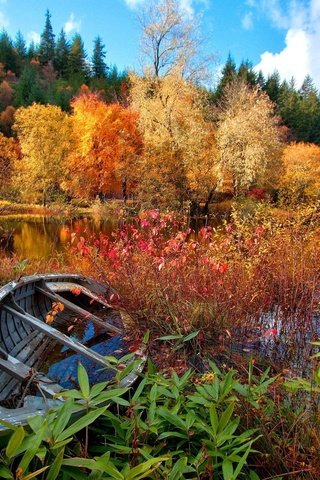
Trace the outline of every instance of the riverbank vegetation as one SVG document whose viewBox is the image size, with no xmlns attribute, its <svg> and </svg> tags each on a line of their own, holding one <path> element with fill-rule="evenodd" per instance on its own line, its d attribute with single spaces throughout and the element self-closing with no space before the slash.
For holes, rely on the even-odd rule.
<svg viewBox="0 0 320 480">
<path fill-rule="evenodd" d="M 39 46 L 31 45 L 28 51 L 20 33 L 14 42 L 5 31 L 0 35 L 0 62 L 2 66 L 0 93 L 3 126 L 0 138 L 1 156 L 1 197 L 8 200 L 32 203 L 69 202 L 74 198 L 87 202 L 114 198 L 132 199 L 143 208 L 180 208 L 187 203 L 191 206 L 192 213 L 201 210 L 206 214 L 211 201 L 226 196 L 243 196 L 256 189 L 263 189 L 266 196 L 288 203 L 318 197 L 320 95 L 308 76 L 300 89 L 279 79 L 276 73 L 266 79 L 252 69 L 249 62 L 244 62 L 237 68 L 232 59 L 228 59 L 215 88 L 202 87 L 213 82 L 204 66 L 214 59 L 200 56 L 201 44 L 197 36 L 197 26 L 180 13 L 177 1 L 166 0 L 149 8 L 141 17 L 144 73 L 127 72 L 119 75 L 105 64 L 105 49 L 100 37 L 96 37 L 93 58 L 88 59 L 79 33 L 69 45 L 62 31 L 56 40 L 52 29 L 50 13 L 46 12 L 46 21 Z"/>
<path fill-rule="evenodd" d="M 40 45 L 31 45 L 27 51 L 21 33 L 13 42 L 5 32 L 0 33 L 0 131 L 0 214 L 36 209 L 38 213 L 59 213 L 68 209 L 71 216 L 82 206 L 99 216 L 116 216 L 120 226 L 109 235 L 64 230 L 70 241 L 68 255 L 55 254 L 48 260 L 31 260 L 5 254 L 1 258 L 0 280 L 2 284 L 30 273 L 74 271 L 113 285 L 118 293 L 106 300 L 126 314 L 127 334 L 139 340 L 148 330 L 149 365 L 135 391 L 117 393 L 113 407 L 97 409 L 90 395 L 101 387 L 89 388 L 85 372 L 79 367 L 81 393 L 68 395 L 84 399 L 90 407 L 84 417 L 70 426 L 71 399 L 58 411 L 16 429 L 1 455 L 0 476 L 14 480 L 43 479 L 194 479 L 318 479 L 320 466 L 319 395 L 320 210 L 320 97 L 309 76 L 300 88 L 279 78 L 277 72 L 266 79 L 245 61 L 238 68 L 229 56 L 215 89 L 206 87 L 204 66 L 210 59 L 197 55 L 200 45 L 195 24 L 182 15 L 176 0 L 149 2 L 141 19 L 145 71 L 120 73 L 105 64 L 105 49 L 99 36 L 95 41 L 94 57 L 89 62 L 79 33 L 69 45 L 62 31 L 56 42 L 48 11 Z"/>
</svg>

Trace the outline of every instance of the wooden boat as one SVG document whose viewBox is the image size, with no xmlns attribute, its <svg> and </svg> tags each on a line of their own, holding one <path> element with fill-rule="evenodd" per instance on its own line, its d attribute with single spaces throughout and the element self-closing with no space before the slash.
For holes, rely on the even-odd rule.
<svg viewBox="0 0 320 480">
<path fill-rule="evenodd" d="M 41 414 L 58 401 L 53 399 L 63 390 L 77 387 L 77 368 L 79 361 L 85 366 L 91 384 L 112 380 L 114 373 L 105 357 L 111 355 L 120 358 L 130 351 L 135 351 L 136 357 L 141 359 L 141 351 L 137 349 L 125 339 L 122 313 L 110 306 L 107 300 L 115 292 L 95 281 L 76 274 L 48 274 L 25 277 L 16 282 L 12 282 L 0 288 L 0 419 L 16 424 L 25 424 L 28 417 Z M 130 386 L 137 378 L 139 367 L 121 381 L 121 386 Z M 0 424 L 0 435 L 8 429 Z"/>
</svg>

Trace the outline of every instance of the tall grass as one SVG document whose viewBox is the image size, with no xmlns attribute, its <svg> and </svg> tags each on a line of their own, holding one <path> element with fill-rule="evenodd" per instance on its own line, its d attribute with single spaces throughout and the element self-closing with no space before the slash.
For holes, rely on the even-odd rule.
<svg viewBox="0 0 320 480">
<path fill-rule="evenodd" d="M 125 225 L 111 237 L 100 235 L 87 241 L 83 238 L 74 238 L 73 247 L 78 263 L 81 257 L 84 271 L 99 278 L 102 282 L 111 282 L 119 293 L 119 297 L 111 299 L 129 312 L 133 320 L 132 328 L 140 331 L 148 328 L 156 334 L 186 334 L 195 330 L 201 330 L 200 338 L 208 342 L 219 342 L 232 338 L 249 342 L 253 335 L 265 340 L 270 336 L 277 339 L 274 344 L 289 345 L 316 337 L 315 313 L 318 309 L 320 277 L 320 232 L 304 223 L 302 218 L 291 219 L 282 223 L 264 215 L 242 219 L 235 211 L 232 222 L 219 229 L 203 228 L 195 235 L 174 213 L 163 214 L 151 209 Z"/>
</svg>

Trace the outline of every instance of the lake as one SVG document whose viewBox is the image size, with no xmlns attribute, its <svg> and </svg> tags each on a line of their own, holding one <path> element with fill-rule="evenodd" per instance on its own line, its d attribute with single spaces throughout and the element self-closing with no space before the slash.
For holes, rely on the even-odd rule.
<svg viewBox="0 0 320 480">
<path fill-rule="evenodd" d="M 72 232 L 77 232 L 86 237 L 96 233 L 110 234 L 117 227 L 118 223 L 116 219 L 103 219 L 98 217 L 88 216 L 73 219 L 69 219 L 59 216 L 21 215 L 8 215 L 0 217 L 0 235 L 2 236 L 1 247 L 9 254 L 16 253 L 20 258 L 37 259 L 43 259 L 50 258 L 56 252 L 61 253 L 69 251 Z"/>
</svg>

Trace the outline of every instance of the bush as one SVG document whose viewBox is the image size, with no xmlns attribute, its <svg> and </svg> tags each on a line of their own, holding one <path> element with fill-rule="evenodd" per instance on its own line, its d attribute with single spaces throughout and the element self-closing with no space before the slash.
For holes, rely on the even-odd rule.
<svg viewBox="0 0 320 480">
<path fill-rule="evenodd" d="M 313 319 L 317 305 L 317 291 L 320 280 L 320 261 L 319 234 L 310 228 L 305 216 L 288 220 L 284 223 L 273 219 L 267 208 L 257 208 L 252 212 L 234 211 L 232 221 L 221 229 L 203 228 L 196 234 L 186 227 L 183 219 L 171 213 L 161 214 L 156 210 L 145 212 L 110 237 L 101 235 L 88 241 L 81 237 L 75 238 L 73 245 L 77 265 L 90 275 L 94 275 L 104 282 L 112 282 L 120 295 L 109 300 L 128 311 L 133 319 L 131 327 L 138 332 L 148 328 L 156 335 L 187 334 L 197 330 L 201 331 L 198 342 L 214 344 L 230 343 L 230 339 L 243 341 L 255 334 L 258 341 L 271 333 L 283 347 L 278 349 L 286 354 L 287 360 L 297 352 L 290 350 L 290 345 L 301 346 L 301 352 L 309 355 L 307 345 L 313 334 Z"/>
</svg>

